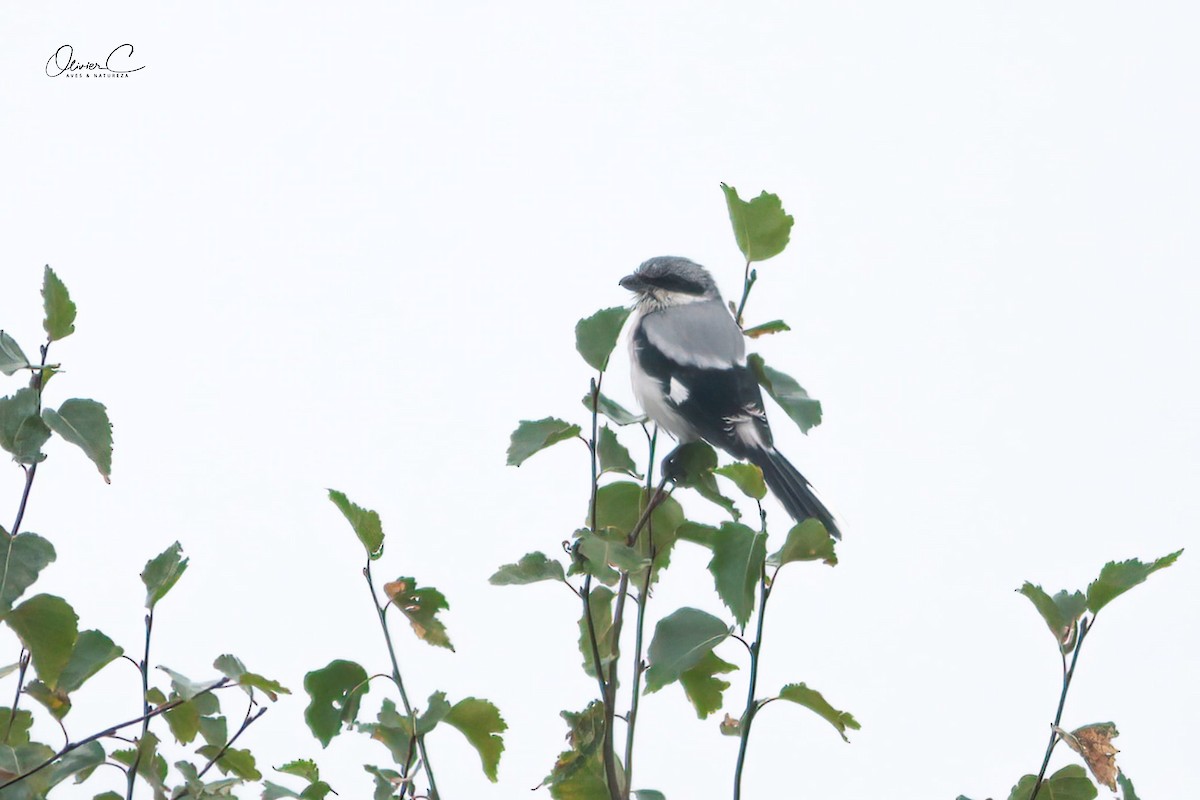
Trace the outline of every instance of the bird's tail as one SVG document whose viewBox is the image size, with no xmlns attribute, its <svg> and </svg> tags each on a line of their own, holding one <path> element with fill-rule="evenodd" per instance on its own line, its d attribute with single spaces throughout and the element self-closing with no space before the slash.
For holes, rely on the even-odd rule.
<svg viewBox="0 0 1200 800">
<path fill-rule="evenodd" d="M 817 518 L 834 538 L 841 539 L 841 533 L 831 513 L 816 496 L 807 480 L 784 456 L 774 449 L 756 451 L 751 456 L 751 460 L 762 470 L 766 484 L 788 512 L 798 523 L 810 518 Z"/>
</svg>

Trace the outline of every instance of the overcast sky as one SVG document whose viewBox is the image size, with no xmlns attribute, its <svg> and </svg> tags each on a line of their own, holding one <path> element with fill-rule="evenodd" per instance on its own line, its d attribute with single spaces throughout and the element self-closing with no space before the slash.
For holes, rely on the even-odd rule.
<svg viewBox="0 0 1200 800">
<path fill-rule="evenodd" d="M 559 709 L 582 709 L 596 688 L 577 666 L 577 603 L 560 586 L 489 587 L 493 569 L 532 550 L 554 551 L 585 516 L 588 471 L 585 448 L 566 443 L 515 469 L 503 464 L 516 421 L 556 415 L 579 421 L 590 371 L 573 350 L 575 320 L 629 300 L 616 281 L 651 255 L 683 254 L 711 268 L 727 296 L 738 296 L 742 269 L 718 183 L 777 193 L 796 221 L 789 249 L 761 266 L 749 320 L 785 319 L 794 330 L 755 344 L 771 364 L 795 376 L 824 406 L 825 422 L 805 437 L 771 407 L 779 445 L 813 482 L 842 521 L 841 565 L 791 569 L 772 598 L 760 684 L 765 692 L 802 680 L 863 723 L 848 746 L 814 714 L 773 704 L 758 718 L 750 746 L 747 798 L 1004 798 L 1019 775 L 1037 770 L 1059 692 L 1059 656 L 1033 606 L 1013 591 L 1028 579 L 1050 590 L 1084 588 L 1108 559 L 1154 558 L 1193 544 L 1200 520 L 1197 325 L 1200 188 L 1197 15 L 1191 4 L 956 2 L 503 4 L 327 3 L 7 3 L 0 7 L 0 325 L 33 353 L 40 335 L 42 265 L 52 264 L 80 307 L 76 334 L 51 350 L 67 370 L 47 387 L 47 403 L 87 396 L 107 404 L 117 441 L 110 487 L 74 447 L 52 441 L 23 526 L 52 540 L 59 554 L 36 588 L 61 594 L 136 657 L 141 643 L 144 562 L 178 538 L 192 566 L 157 614 L 153 661 L 201 679 L 224 651 L 294 690 L 245 735 L 263 768 L 313 756 L 342 798 L 368 796 L 363 763 L 386 763 L 386 751 L 354 734 L 321 751 L 302 723 L 303 673 L 343 657 L 383 671 L 386 653 L 361 579 L 362 551 L 324 491 L 331 486 L 381 513 L 389 542 L 378 576 L 413 575 L 447 594 L 454 655 L 396 633 L 411 694 L 490 697 L 510 724 L 498 786 L 483 781 L 473 752 L 450 730 L 430 742 L 445 798 L 527 798 L 564 744 Z M 1199 710 L 1196 552 L 1106 609 L 1081 658 L 1064 725 L 1115 720 L 1121 765 L 1146 799 L 1195 795 L 1191 726 Z M 737 750 L 671 686 L 643 702 L 635 785 L 682 798 L 726 796 Z M 139 711 L 136 671 L 113 664 L 66 720 L 76 739 Z M 653 600 L 652 617 L 687 604 L 721 613 L 701 551 L 680 552 Z M 140 70 L 120 79 L 48 77 L 45 63 L 62 44 L 97 62 L 125 42 Z M 605 389 L 632 408 L 622 347 Z M 22 476 L 14 465 L 0 481 L 0 508 L 15 512 Z M 747 671 L 734 674 L 726 710 L 738 715 Z M 66 799 L 118 787 L 104 772 Z M 701 499 L 678 493 L 699 519 L 719 519 Z M 0 663 L 16 660 L 17 641 L 6 633 Z"/>
</svg>

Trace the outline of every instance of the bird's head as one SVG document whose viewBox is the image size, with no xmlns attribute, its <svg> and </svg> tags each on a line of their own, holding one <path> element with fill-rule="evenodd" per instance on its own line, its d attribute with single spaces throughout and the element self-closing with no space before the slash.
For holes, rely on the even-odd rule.
<svg viewBox="0 0 1200 800">
<path fill-rule="evenodd" d="M 636 293 L 637 306 L 652 308 L 663 308 L 669 306 L 712 300 L 720 301 L 720 295 L 716 283 L 705 268 L 686 258 L 670 256 L 660 256 L 648 260 L 641 264 L 635 272 L 621 279 L 620 286 Z"/>
</svg>

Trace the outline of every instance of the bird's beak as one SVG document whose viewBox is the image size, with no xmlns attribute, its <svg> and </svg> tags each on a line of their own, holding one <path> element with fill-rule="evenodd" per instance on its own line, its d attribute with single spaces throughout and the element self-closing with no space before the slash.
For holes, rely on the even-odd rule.
<svg viewBox="0 0 1200 800">
<path fill-rule="evenodd" d="M 630 274 L 621 279 L 619 283 L 620 286 L 630 291 L 638 291 L 642 288 L 643 284 L 639 277 L 635 274 Z"/>
</svg>

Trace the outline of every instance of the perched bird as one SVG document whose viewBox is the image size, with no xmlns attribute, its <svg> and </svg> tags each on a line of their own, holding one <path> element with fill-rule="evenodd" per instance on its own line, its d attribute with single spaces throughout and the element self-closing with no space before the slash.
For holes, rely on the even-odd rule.
<svg viewBox="0 0 1200 800">
<path fill-rule="evenodd" d="M 834 537 L 841 538 L 837 523 L 801 474 L 774 446 L 758 383 L 746 360 L 744 335 L 721 297 L 713 277 L 701 266 L 685 258 L 664 256 L 650 259 L 620 281 L 621 286 L 637 294 L 629 336 L 633 392 L 647 415 L 682 444 L 700 439 L 760 468 L 769 487 L 795 521 L 817 518 Z"/>
</svg>

